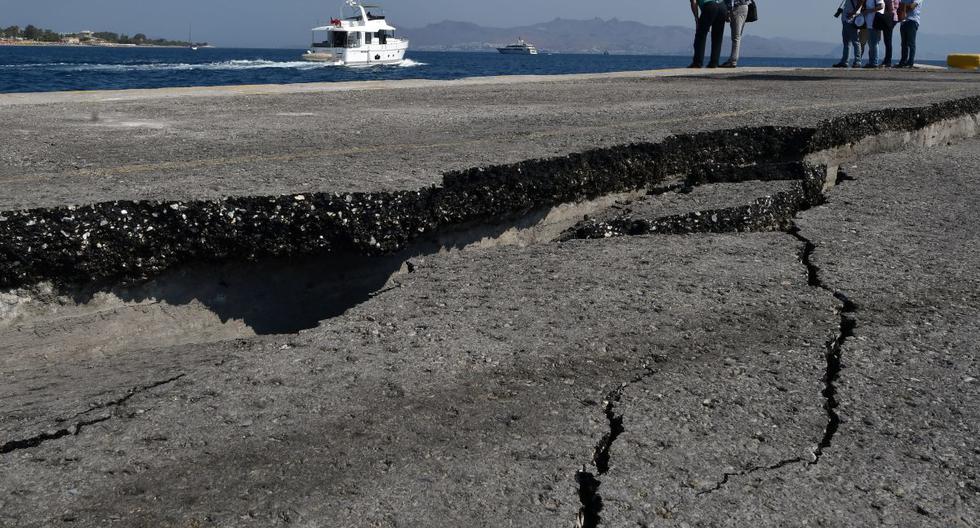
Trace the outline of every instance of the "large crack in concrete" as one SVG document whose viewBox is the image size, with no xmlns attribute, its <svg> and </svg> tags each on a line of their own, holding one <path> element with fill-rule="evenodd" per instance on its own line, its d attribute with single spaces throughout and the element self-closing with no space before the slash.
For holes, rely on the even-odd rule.
<svg viewBox="0 0 980 528">
<path fill-rule="evenodd" d="M 653 356 L 648 363 L 642 366 L 643 370 L 630 380 L 621 384 L 605 396 L 603 403 L 603 415 L 608 427 L 594 448 L 590 464 L 596 471 L 590 471 L 587 465 L 575 473 L 575 481 L 578 487 L 578 495 L 581 503 L 576 522 L 576 528 L 596 528 L 601 522 L 601 515 L 604 505 L 600 492 L 601 483 L 600 478 L 609 472 L 612 455 L 612 448 L 622 433 L 626 432 L 624 415 L 616 413 L 616 407 L 628 389 L 633 385 L 640 383 L 656 374 L 653 365 L 664 360 L 664 356 Z"/>
<path fill-rule="evenodd" d="M 95 404 L 88 409 L 77 413 L 71 417 L 56 420 L 57 423 L 73 422 L 69 426 L 44 432 L 27 438 L 12 440 L 0 445 L 0 455 L 12 453 L 21 450 L 35 448 L 46 442 L 78 435 L 84 428 L 113 419 L 112 413 L 104 414 L 90 419 L 78 420 L 92 412 L 121 406 L 138 395 L 175 382 L 185 377 L 185 373 L 170 378 L 130 389 L 122 396 L 108 401 Z"/>
<path fill-rule="evenodd" d="M 596 235 L 700 232 L 732 232 L 787 229 L 795 213 L 819 200 L 818 181 L 825 187 L 835 184 L 837 164 L 864 149 L 894 148 L 903 142 L 933 142 L 976 133 L 980 97 L 919 108 L 880 111 L 829 121 L 811 129 L 758 127 L 673 136 L 659 143 L 641 143 L 595 150 L 562 157 L 446 173 L 442 186 L 407 192 L 290 195 L 187 202 L 109 202 L 87 206 L 0 212 L 0 329 L 17 326 L 2 335 L 22 350 L 39 344 L 23 340 L 46 324 L 44 306 L 74 306 L 49 315 L 71 323 L 59 323 L 80 352 L 118 348 L 119 344 L 79 330 L 107 316 L 141 329 L 132 346 L 162 346 L 296 332 L 313 327 L 371 298 L 388 285 L 393 275 L 404 271 L 406 260 L 442 251 L 506 244 L 523 245 L 551 240 L 614 197 L 678 191 L 721 182 L 794 180 L 800 185 L 733 208 L 688 213 L 651 222 L 631 220 L 619 226 L 589 228 Z M 53 353 L 64 340 L 55 336 L 39 346 Z"/>
<path fill-rule="evenodd" d="M 843 368 L 842 357 L 844 344 L 848 339 L 853 337 L 857 324 L 858 305 L 842 292 L 837 291 L 825 284 L 820 275 L 820 268 L 813 261 L 813 255 L 816 250 L 816 246 L 813 241 L 803 235 L 799 227 L 795 225 L 788 233 L 803 244 L 799 258 L 806 269 L 809 285 L 829 293 L 841 303 L 839 328 L 837 333 L 825 343 L 827 367 L 823 378 L 824 388 L 821 395 L 825 398 L 824 408 L 827 415 L 827 424 L 822 438 L 813 451 L 813 459 L 807 463 L 813 465 L 818 463 L 826 450 L 831 447 L 841 422 L 841 418 L 836 410 L 839 406 L 838 393 L 836 383 Z"/>
<path fill-rule="evenodd" d="M 820 268 L 812 260 L 817 247 L 813 241 L 804 236 L 796 223 L 792 222 L 785 232 L 802 243 L 799 255 L 799 259 L 805 270 L 808 286 L 830 293 L 836 299 L 841 302 L 839 331 L 824 344 L 826 365 L 822 380 L 824 387 L 821 394 L 825 401 L 823 405 L 827 420 L 822 437 L 812 451 L 813 456 L 809 461 L 801 457 L 791 457 L 767 466 L 756 466 L 746 470 L 724 473 L 723 477 L 712 487 L 698 492 L 699 496 L 707 495 L 722 489 L 735 477 L 745 476 L 760 472 L 774 471 L 793 464 L 804 464 L 811 466 L 818 463 L 826 450 L 832 447 L 835 436 L 841 423 L 841 418 L 836 410 L 839 405 L 836 383 L 844 367 L 842 361 L 843 347 L 847 339 L 853 337 L 857 324 L 858 306 L 844 294 L 832 289 L 824 283 L 820 275 Z M 838 180 L 850 179 L 842 172 Z"/>
<path fill-rule="evenodd" d="M 424 247 L 433 252 L 462 244 L 439 241 L 450 232 L 486 233 L 486 226 L 509 226 L 529 216 L 541 220 L 560 205 L 599 200 L 614 194 L 670 191 L 672 178 L 682 175 L 681 189 L 711 183 L 753 180 L 797 182 L 794 188 L 736 208 L 696 212 L 618 228 L 617 234 L 771 231 L 786 231 L 805 244 L 801 255 L 810 285 L 830 292 L 843 303 L 838 334 L 827 342 L 823 393 L 828 424 L 810 462 L 815 464 L 832 444 L 839 424 L 836 382 L 841 370 L 842 348 L 856 326 L 856 304 L 824 285 L 811 258 L 815 245 L 800 234 L 793 220 L 799 212 L 822 202 L 824 190 L 839 180 L 834 154 L 875 137 L 897 135 L 905 141 L 927 141 L 977 133 L 980 97 L 914 109 L 884 110 L 831 121 L 812 129 L 761 127 L 676 136 L 656 144 L 633 144 L 556 158 L 445 174 L 443 186 L 411 192 L 331 194 L 323 193 L 269 197 L 242 197 L 200 202 L 112 202 L 79 207 L 0 212 L 0 289 L 27 288 L 45 280 L 68 292 L 80 284 L 140 283 L 184 265 L 210 266 L 231 261 L 262 262 L 277 259 L 352 257 L 380 263 L 381 279 L 401 268 L 405 255 Z M 615 408 L 629 386 L 653 374 L 650 369 L 608 394 L 602 411 L 609 428 L 594 449 L 591 465 L 575 474 L 580 498 L 579 526 L 591 527 L 601 524 L 601 477 L 609 471 L 613 445 L 626 428 L 625 418 Z M 75 434 L 83 428 L 110 419 L 112 415 L 79 421 L 71 426 L 2 445 L 0 453 L 9 453 Z M 721 476 L 715 491 L 737 476 L 776 469 L 801 461 L 794 458 Z M 366 289 L 333 309 L 333 315 L 380 292 L 383 281 L 373 279 Z M 160 385 L 152 385 L 70 418 L 76 419 L 101 408 L 121 405 L 135 394 Z M 957 122 L 954 132 L 929 136 L 916 133 L 943 126 L 944 122 Z M 490 229 L 492 246 L 504 229 Z M 892 144 L 883 140 L 867 148 L 879 148 Z M 286 328 L 272 324 L 270 333 Z"/>
<path fill-rule="evenodd" d="M 370 256 L 395 254 L 422 237 L 461 227 L 509 222 L 534 211 L 662 185 L 673 175 L 698 173 L 710 180 L 722 166 L 743 167 L 768 163 L 809 161 L 835 168 L 819 160 L 870 138 L 893 135 L 910 140 L 911 133 L 956 120 L 959 134 L 977 133 L 961 121 L 976 123 L 980 110 L 980 96 L 925 107 L 876 111 L 832 120 L 813 128 L 757 127 L 672 136 L 659 143 L 638 143 L 513 164 L 478 168 L 445 174 L 442 185 L 413 191 L 366 193 L 319 193 L 183 202 L 151 201 L 117 201 L 91 205 L 1 212 L 0 223 L 0 288 L 11 289 L 48 281 L 67 287 L 80 284 L 142 281 L 179 266 L 202 262 L 254 261 L 268 258 L 345 253 Z"/>
<path fill-rule="evenodd" d="M 778 231 L 787 233 L 803 243 L 798 257 L 805 269 L 808 286 L 828 292 L 842 303 L 839 332 L 825 343 L 826 368 L 823 378 L 824 388 L 821 393 L 828 421 L 820 441 L 813 449 L 812 461 L 799 456 L 780 460 L 772 464 L 726 473 L 712 487 L 698 492 L 698 496 L 710 495 L 728 485 L 732 478 L 781 469 L 792 464 L 816 464 L 826 449 L 830 448 L 840 424 L 836 384 L 842 368 L 842 347 L 855 330 L 857 306 L 845 295 L 830 288 L 821 280 L 819 267 L 812 260 L 817 245 L 802 235 L 795 221 L 798 214 L 824 202 L 825 177 L 829 172 L 828 167 L 816 167 L 803 163 L 799 164 L 771 164 L 748 167 L 720 167 L 712 172 L 701 172 L 688 177 L 685 185 L 712 182 L 742 182 L 759 176 L 765 181 L 798 181 L 799 185 L 791 191 L 758 200 L 754 204 L 725 210 L 695 211 L 689 214 L 667 216 L 639 222 L 625 215 L 618 216 L 611 222 L 584 221 L 566 232 L 563 239 L 580 238 L 584 239 L 653 234 L 668 235 L 685 234 Z M 584 470 L 575 475 L 583 505 L 579 518 L 579 526 L 598 526 L 603 505 L 599 490 L 601 483 L 594 475 Z M 599 444 L 605 456 L 605 463 L 593 462 L 601 477 L 608 469 L 608 448 L 623 430 L 623 416 L 614 414 L 614 407 L 627 385 L 623 386 L 607 398 L 606 414 L 611 429 Z M 838 169 L 834 182 L 851 179 L 843 171 Z M 759 204 L 779 204 L 774 207 Z"/>
</svg>

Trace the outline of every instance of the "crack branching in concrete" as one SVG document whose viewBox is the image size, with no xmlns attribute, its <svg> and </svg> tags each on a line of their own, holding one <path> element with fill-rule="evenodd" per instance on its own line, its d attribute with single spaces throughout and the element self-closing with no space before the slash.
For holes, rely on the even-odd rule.
<svg viewBox="0 0 980 528">
<path fill-rule="evenodd" d="M 813 451 L 814 458 L 807 464 L 812 465 L 817 464 L 826 450 L 831 447 L 841 422 L 841 418 L 837 411 L 839 404 L 836 383 L 843 368 L 842 357 L 844 343 L 852 337 L 857 326 L 856 315 L 859 307 L 844 294 L 831 288 L 824 283 L 820 275 L 820 268 L 812 261 L 816 246 L 812 240 L 804 236 L 798 226 L 794 224 L 788 233 L 803 244 L 800 254 L 800 259 L 807 272 L 808 284 L 812 287 L 826 291 L 842 303 L 838 332 L 825 343 L 826 368 L 823 379 L 824 387 L 822 394 L 825 400 L 824 407 L 827 417 L 827 424 L 822 438 Z"/>
<path fill-rule="evenodd" d="M 799 194 L 786 203 L 782 216 L 768 214 L 765 210 L 745 210 L 737 208 L 743 224 L 737 229 L 721 229 L 710 224 L 694 223 L 672 233 L 782 231 L 802 242 L 799 258 L 806 271 L 808 285 L 830 293 L 843 304 L 838 331 L 825 345 L 826 368 L 823 379 L 824 387 L 822 391 L 827 422 L 822 439 L 813 450 L 813 459 L 807 462 L 801 457 L 788 458 L 769 465 L 759 465 L 741 471 L 727 472 L 710 488 L 697 492 L 699 496 L 715 492 L 727 485 L 732 478 L 767 471 L 776 470 L 795 463 L 815 464 L 832 444 L 841 420 L 836 410 L 838 406 L 836 382 L 843 367 L 841 359 L 843 345 L 853 334 L 856 324 L 857 305 L 845 295 L 832 289 L 821 281 L 820 269 L 811 259 L 817 246 L 802 234 L 796 222 L 797 215 L 825 202 L 823 183 L 813 175 L 820 173 L 826 174 L 826 167 L 808 167 L 804 165 L 783 164 L 765 167 L 769 172 L 764 179 L 769 181 L 788 180 L 803 180 Z M 623 385 L 608 397 L 605 412 L 610 425 L 610 432 L 604 436 L 597 447 L 593 462 L 600 477 L 608 470 L 609 448 L 623 430 L 623 417 L 616 415 L 614 409 L 627 385 Z M 583 506 L 579 518 L 580 526 L 596 526 L 600 519 L 598 515 L 602 508 L 602 501 L 598 491 L 601 482 L 593 474 L 583 470 L 578 473 L 579 491 Z M 753 178 L 760 167 L 734 167 L 718 166 L 707 172 L 711 177 L 692 180 L 692 187 L 707 181 L 737 181 L 747 179 L 739 176 L 746 172 Z M 841 182 L 851 180 L 843 170 L 839 170 L 836 181 Z M 650 230 L 641 230 L 628 235 L 646 234 Z M 750 221 L 758 217 L 768 217 L 761 221 Z M 671 234 L 670 230 L 661 230 L 661 234 Z"/>
<path fill-rule="evenodd" d="M 709 494 L 719 490 L 729 483 L 730 479 L 734 477 L 750 475 L 756 473 L 777 470 L 789 465 L 796 463 L 803 463 L 803 457 L 795 457 L 780 461 L 774 464 L 766 466 L 756 466 L 742 471 L 730 472 L 726 472 L 721 479 L 713 487 L 697 492 L 699 496 Z"/>
<path fill-rule="evenodd" d="M 594 448 L 591 463 L 595 469 L 594 473 L 586 466 L 577 472 L 575 476 L 581 507 L 578 514 L 576 528 L 596 528 L 601 522 L 600 514 L 604 506 L 599 490 L 602 482 L 597 478 L 609 473 L 612 448 L 620 435 L 626 431 L 624 424 L 624 415 L 616 413 L 616 407 L 629 387 L 654 375 L 656 371 L 651 364 L 645 364 L 641 372 L 629 381 L 620 385 L 604 397 L 603 412 L 608 428 Z M 664 361 L 664 356 L 653 356 L 653 362 Z"/>
<path fill-rule="evenodd" d="M 0 454 L 7 454 L 20 450 L 34 448 L 46 442 L 77 435 L 86 427 L 110 420 L 113 416 L 109 413 L 91 419 L 78 421 L 67 427 L 42 433 L 28 438 L 9 441 L 0 446 Z M 59 423 L 73 421 L 95 411 L 121 406 L 137 395 L 168 384 L 173 383 L 183 378 L 187 374 L 180 375 L 150 384 L 132 388 L 123 396 L 116 399 L 94 405 L 84 411 L 77 413 L 69 418 L 56 420 Z"/>
</svg>

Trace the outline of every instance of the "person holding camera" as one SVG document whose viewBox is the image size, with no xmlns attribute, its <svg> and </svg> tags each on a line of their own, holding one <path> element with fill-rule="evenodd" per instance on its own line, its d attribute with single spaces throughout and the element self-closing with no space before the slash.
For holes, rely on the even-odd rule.
<svg viewBox="0 0 980 528">
<path fill-rule="evenodd" d="M 901 0 L 899 18 L 903 20 L 900 30 L 902 54 L 901 59 L 897 67 L 902 68 L 913 68 L 915 63 L 916 41 L 917 34 L 921 18 L 921 7 L 923 0 Z"/>
<path fill-rule="evenodd" d="M 862 50 L 860 45 L 859 30 L 858 25 L 856 24 L 859 13 L 862 8 L 862 0 L 844 0 L 834 17 L 841 18 L 842 24 L 843 54 L 840 62 L 834 65 L 835 68 L 846 68 L 849 66 L 848 61 L 850 52 L 853 48 L 853 67 L 859 67 L 862 54 Z"/>
<path fill-rule="evenodd" d="M 689 68 L 702 68 L 707 38 L 709 31 L 712 37 L 711 58 L 707 68 L 718 68 L 726 23 L 728 16 L 728 10 L 724 0 L 690 0 L 691 9 L 696 21 L 696 29 L 694 47 L 694 56 L 693 61 Z"/>
</svg>

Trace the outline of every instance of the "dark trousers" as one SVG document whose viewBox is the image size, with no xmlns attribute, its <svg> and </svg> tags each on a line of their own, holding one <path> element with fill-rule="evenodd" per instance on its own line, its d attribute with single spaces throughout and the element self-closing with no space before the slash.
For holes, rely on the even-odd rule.
<svg viewBox="0 0 980 528">
<path fill-rule="evenodd" d="M 901 27 L 901 53 L 902 51 L 901 63 L 909 65 L 914 65 L 916 48 L 916 38 L 919 27 L 919 23 L 914 21 L 904 21 Z"/>
<path fill-rule="evenodd" d="M 892 65 L 893 55 L 893 42 L 894 26 L 892 23 L 888 23 L 882 33 L 882 38 L 884 42 L 885 54 L 883 64 L 888 65 Z"/>
<path fill-rule="evenodd" d="M 698 21 L 695 35 L 693 64 L 699 66 L 703 64 L 707 37 L 710 30 L 712 40 L 710 65 L 716 65 L 720 62 L 728 9 L 722 1 L 706 4 L 702 9 Z"/>
</svg>

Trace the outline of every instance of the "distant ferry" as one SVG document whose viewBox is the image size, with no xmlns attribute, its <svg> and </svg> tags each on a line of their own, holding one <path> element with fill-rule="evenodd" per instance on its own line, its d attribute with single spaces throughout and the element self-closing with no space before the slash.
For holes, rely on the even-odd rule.
<svg viewBox="0 0 980 528">
<path fill-rule="evenodd" d="M 355 16 L 342 19 L 332 19 L 329 26 L 313 28 L 314 42 L 309 50 L 302 56 L 303 60 L 314 62 L 323 62 L 351 66 L 392 65 L 402 63 L 410 41 L 395 37 L 395 28 L 388 24 L 379 5 L 363 5 L 357 0 L 346 0 L 346 4 L 355 10 Z M 317 42 L 317 34 L 324 35 L 323 40 Z"/>
<path fill-rule="evenodd" d="M 506 46 L 502 48 L 498 48 L 498 51 L 503 54 L 537 55 L 539 53 L 537 49 L 534 45 L 527 42 L 522 38 L 520 38 L 517 43 Z"/>
</svg>

